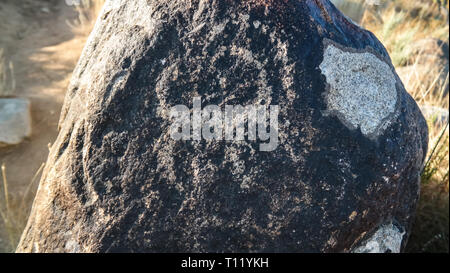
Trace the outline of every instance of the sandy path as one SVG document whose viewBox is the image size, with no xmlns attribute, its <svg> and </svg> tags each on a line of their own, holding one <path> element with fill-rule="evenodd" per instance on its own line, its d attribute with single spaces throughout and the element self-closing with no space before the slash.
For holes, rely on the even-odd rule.
<svg viewBox="0 0 450 273">
<path fill-rule="evenodd" d="M 57 125 L 65 93 L 73 70 L 86 39 L 85 35 L 75 35 L 66 21 L 74 21 L 77 15 L 72 8 L 67 6 L 61 1 L 59 5 L 46 12 L 37 13 L 32 17 L 28 17 L 26 23 L 28 28 L 23 38 L 14 42 L 10 56 L 14 64 L 17 87 L 16 93 L 18 97 L 28 98 L 31 102 L 32 112 L 33 132 L 31 137 L 19 145 L 0 149 L 0 163 L 5 163 L 9 187 L 12 194 L 21 192 L 30 182 L 42 163 L 46 161 L 48 154 L 48 144 L 53 142 L 57 135 Z"/>
</svg>

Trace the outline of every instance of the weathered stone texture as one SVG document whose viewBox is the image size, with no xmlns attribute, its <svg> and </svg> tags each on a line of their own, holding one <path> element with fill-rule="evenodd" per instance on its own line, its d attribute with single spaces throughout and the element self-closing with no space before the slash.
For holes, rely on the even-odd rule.
<svg viewBox="0 0 450 273">
<path fill-rule="evenodd" d="M 419 176 L 427 146 L 427 126 L 419 109 L 400 81 L 382 44 L 369 32 L 351 23 L 326 0 L 279 1 L 183 0 L 135 1 L 115 0 L 107 2 L 74 73 L 63 108 L 58 139 L 53 145 L 28 223 L 17 251 L 22 252 L 341 252 L 352 251 L 371 238 L 378 238 L 380 228 L 388 226 L 403 233 L 384 245 L 395 247 L 397 252 L 406 243 L 419 191 Z M 220 141 L 175 141 L 168 135 L 171 122 L 167 113 L 171 107 L 180 104 L 192 107 L 192 98 L 202 97 L 202 105 L 249 104 L 279 105 L 279 146 L 273 152 L 261 152 L 257 141 L 232 142 Z"/>
</svg>

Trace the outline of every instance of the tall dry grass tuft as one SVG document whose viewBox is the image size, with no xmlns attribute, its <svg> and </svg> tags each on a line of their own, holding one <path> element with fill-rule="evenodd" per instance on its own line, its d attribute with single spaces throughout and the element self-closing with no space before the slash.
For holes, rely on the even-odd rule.
<svg viewBox="0 0 450 273">
<path fill-rule="evenodd" d="M 0 252 L 6 251 L 7 252 L 14 252 L 16 247 L 19 242 L 22 232 L 25 227 L 30 209 L 30 205 L 34 197 L 34 193 L 36 190 L 36 183 L 45 165 L 44 162 L 37 171 L 25 190 L 20 193 L 12 195 L 9 190 L 7 175 L 6 165 L 2 164 L 0 168 L 0 177 L 2 181 L 0 189 L 0 239 L 7 240 L 6 242 L 0 241 Z"/>
</svg>

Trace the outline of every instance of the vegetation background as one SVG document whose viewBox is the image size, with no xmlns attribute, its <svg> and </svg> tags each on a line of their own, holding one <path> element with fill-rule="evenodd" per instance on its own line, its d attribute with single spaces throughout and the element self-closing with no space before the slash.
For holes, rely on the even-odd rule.
<svg viewBox="0 0 450 273">
<path fill-rule="evenodd" d="M 48 151 L 57 134 L 56 126 L 67 86 L 82 49 L 105 0 L 0 0 L 0 97 L 16 97 L 30 99 L 32 106 L 33 134 L 21 144 L 10 147 L 0 147 L 0 252 L 13 252 L 19 240 L 28 216 Z M 331 0 L 339 9 L 356 23 L 373 32 L 383 43 L 389 52 L 397 71 L 409 93 L 416 99 L 428 121 L 430 132 L 430 147 L 422 177 L 421 195 L 413 231 L 406 249 L 407 252 L 449 252 L 449 131 L 448 127 L 449 87 L 449 59 L 448 55 L 449 33 L 449 5 L 447 0 Z"/>
</svg>

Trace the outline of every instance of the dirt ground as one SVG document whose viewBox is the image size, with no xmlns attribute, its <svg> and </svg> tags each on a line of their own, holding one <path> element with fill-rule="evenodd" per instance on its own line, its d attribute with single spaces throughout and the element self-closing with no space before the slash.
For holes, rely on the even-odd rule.
<svg viewBox="0 0 450 273">
<path fill-rule="evenodd" d="M 57 135 L 57 126 L 64 97 L 72 72 L 80 55 L 87 36 L 75 34 L 69 23 L 76 20 L 77 14 L 72 7 L 67 6 L 64 1 L 16 1 L 0 0 L 0 7 L 0 46 L 7 49 L 7 55 L 14 65 L 14 72 L 17 88 L 15 93 L 17 97 L 26 98 L 31 101 L 32 121 L 32 135 L 22 143 L 12 147 L 0 148 L 0 164 L 5 164 L 9 188 L 12 195 L 26 188 L 48 155 L 48 145 L 54 141 Z"/>
</svg>

